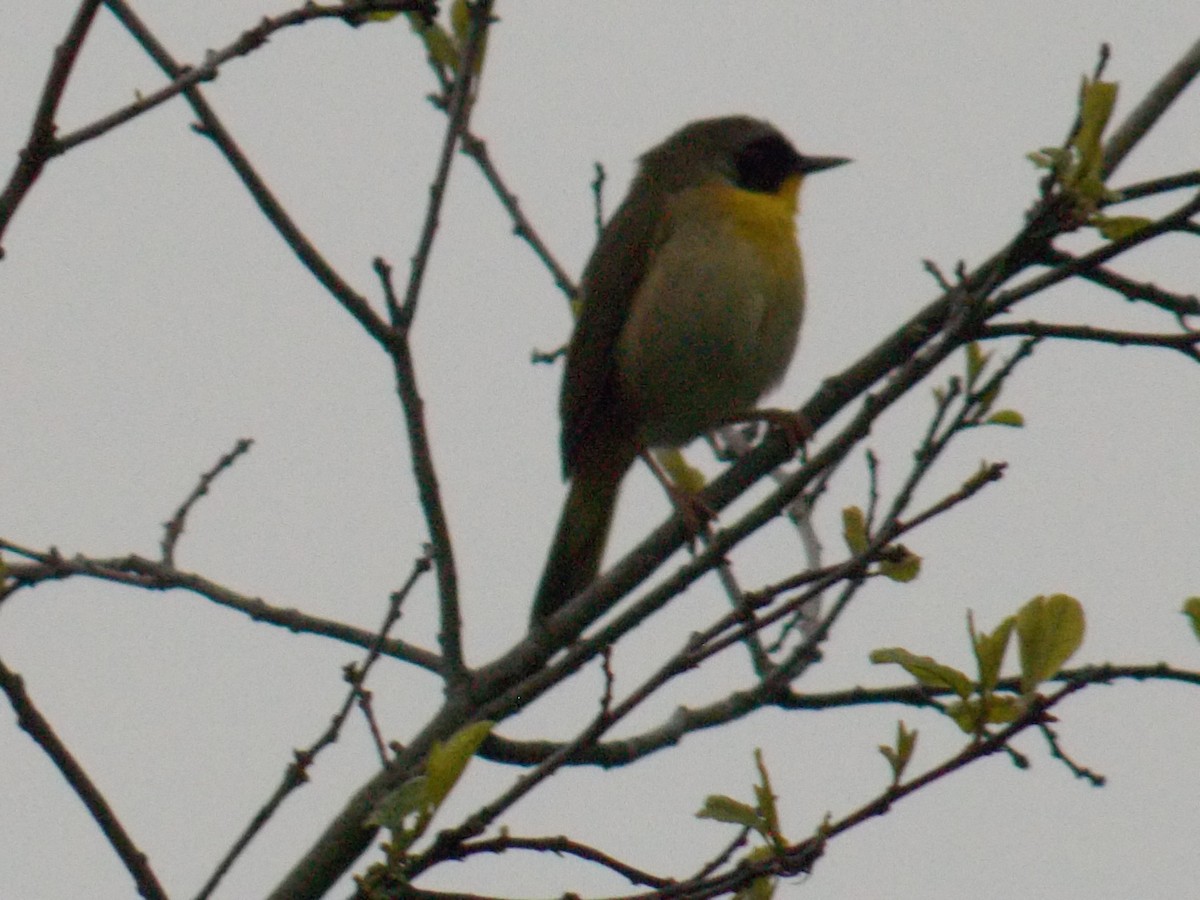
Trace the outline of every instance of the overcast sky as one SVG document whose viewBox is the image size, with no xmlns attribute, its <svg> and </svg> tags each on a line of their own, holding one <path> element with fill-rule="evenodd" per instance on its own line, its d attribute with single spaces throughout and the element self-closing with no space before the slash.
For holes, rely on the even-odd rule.
<svg viewBox="0 0 1200 900">
<path fill-rule="evenodd" d="M 267 602 L 374 628 L 424 540 L 388 365 L 375 346 L 301 268 L 176 101 L 50 164 L 4 239 L 0 368 L 0 536 L 24 545 L 92 555 L 156 554 L 163 523 L 205 470 L 241 436 L 257 443 L 192 514 L 177 563 Z M 589 181 L 603 162 L 608 209 L 617 204 L 639 153 L 693 118 L 741 111 L 771 120 L 808 153 L 853 156 L 855 164 L 806 183 L 802 231 L 811 299 L 798 357 L 773 404 L 795 406 L 937 294 L 920 261 L 980 263 L 1014 234 L 1038 184 L 1025 153 L 1063 140 L 1080 80 L 1109 41 L 1121 116 L 1199 36 L 1191 4 L 1057 3 L 524 3 L 500 3 L 473 127 L 558 259 L 576 276 L 595 237 Z M 1010 463 L 1005 481 L 905 542 L 926 560 L 920 580 L 868 590 L 839 626 L 804 690 L 902 682 L 866 661 L 871 648 L 898 645 L 966 666 L 965 612 L 989 628 L 1036 593 L 1070 592 L 1086 605 L 1089 634 L 1078 661 L 1200 663 L 1179 605 L 1200 590 L 1198 555 L 1200 367 L 1162 352 L 1045 345 L 1005 390 L 1028 427 L 984 430 L 964 438 L 922 497 L 953 488 L 985 459 Z M 0 607 L 0 653 L 106 793 L 173 896 L 190 897 L 277 781 L 294 748 L 313 741 L 345 693 L 339 668 L 361 654 L 325 639 L 294 636 L 184 594 L 151 594 L 74 581 L 20 593 Z M 1191 896 L 1200 880 L 1200 700 L 1195 689 L 1148 684 L 1087 691 L 1059 709 L 1061 739 L 1077 761 L 1109 777 L 1103 790 L 1073 778 L 1032 734 L 1017 743 L 1034 765 L 1024 773 L 997 755 L 831 843 L 810 880 L 783 886 L 781 896 L 810 898 L 1160 898 Z M 557 449 L 558 368 L 530 365 L 531 350 L 556 348 L 569 333 L 568 307 L 469 161 L 458 158 L 419 316 L 416 357 L 458 555 L 471 663 L 492 659 L 520 637 L 562 495 Z M 445 121 L 424 99 L 434 87 L 417 41 L 400 22 L 354 30 L 334 22 L 293 29 L 225 68 L 205 93 L 297 221 L 359 291 L 379 299 L 370 259 L 384 255 L 405 279 Z M 888 778 L 875 746 L 892 740 L 897 717 L 921 730 L 920 768 L 955 752 L 962 735 L 935 714 L 877 708 L 817 715 L 762 713 L 619 773 L 567 773 L 504 817 L 514 833 L 546 835 L 569 831 L 648 868 L 684 876 L 727 838 L 721 826 L 692 818 L 706 793 L 751 794 L 753 747 L 764 747 L 790 838 L 873 798 Z M 133 897 L 133 885 L 80 805 L 10 715 L 0 718 L 0 895 L 31 900 Z M 261 897 L 373 770 L 369 737 L 356 721 L 229 878 L 221 898 Z M 0 43 L 0 148 L 6 179 L 75 3 L 5 4 Z M 62 106 L 62 128 L 82 125 L 162 83 L 135 45 L 102 10 Z M 239 0 L 135 4 L 177 58 L 193 62 L 284 5 Z M 628 890 L 591 870 L 525 858 L 448 871 L 431 886 L 537 894 Z M 1198 167 L 1200 93 L 1193 87 L 1116 175 L 1117 185 Z M 434 679 L 396 663 L 379 666 L 372 687 L 387 734 L 405 741 L 441 698 Z M 506 735 L 567 737 L 593 713 L 598 681 L 592 670 L 504 728 Z M 1069 285 L 1030 308 L 1051 321 L 1171 328 L 1097 289 Z M 932 404 L 923 388 L 872 436 L 886 486 L 896 486 Z M 1119 269 L 1194 294 L 1200 271 L 1194 235 L 1135 253 Z M 627 548 L 668 513 L 660 492 L 638 471 L 623 490 L 612 551 Z M 850 465 L 814 522 L 832 559 L 840 552 L 838 509 L 865 501 L 863 465 Z M 510 783 L 515 771 L 477 762 L 451 806 L 458 811 Z M 679 646 L 690 624 L 682 604 L 623 657 Z M 402 636 L 433 644 L 432 580 L 408 604 Z M 797 553 L 793 537 L 779 530 L 746 563 L 773 573 L 771 553 Z M 672 704 L 711 695 L 689 684 L 627 726 L 655 723 Z M 695 587 L 700 602 L 722 602 L 711 577 Z M 724 669 L 733 685 L 746 676 L 740 659 Z"/>
</svg>

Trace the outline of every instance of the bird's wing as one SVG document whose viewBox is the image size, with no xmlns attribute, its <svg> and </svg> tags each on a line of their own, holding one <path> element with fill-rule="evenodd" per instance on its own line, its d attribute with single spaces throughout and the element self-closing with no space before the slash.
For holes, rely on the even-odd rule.
<svg viewBox="0 0 1200 900">
<path fill-rule="evenodd" d="M 577 469 L 581 455 L 591 452 L 604 454 L 611 443 L 630 443 L 635 436 L 637 427 L 632 411 L 624 407 L 617 380 L 615 347 L 629 314 L 632 299 L 641 284 L 658 245 L 666 238 L 667 229 L 660 192 L 644 182 L 637 184 L 604 229 L 581 280 L 581 308 L 576 328 L 568 349 L 560 409 L 562 421 L 562 454 L 565 473 L 569 476 Z"/>
</svg>

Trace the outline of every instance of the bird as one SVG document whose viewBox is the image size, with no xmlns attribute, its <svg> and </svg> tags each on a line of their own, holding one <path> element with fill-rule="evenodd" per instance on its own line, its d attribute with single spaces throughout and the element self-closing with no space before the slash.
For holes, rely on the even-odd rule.
<svg viewBox="0 0 1200 900">
<path fill-rule="evenodd" d="M 735 115 L 692 121 L 643 154 L 627 195 L 601 232 L 580 279 L 578 317 L 566 351 L 560 404 L 562 464 L 569 487 L 532 607 L 532 625 L 543 623 L 596 578 L 612 521 L 620 483 L 637 458 L 651 448 L 678 447 L 724 423 L 755 417 L 756 402 L 783 379 L 796 347 L 805 304 L 804 276 L 795 223 L 803 177 L 850 162 L 844 157 L 802 155 L 774 125 L 751 116 Z"/>
</svg>

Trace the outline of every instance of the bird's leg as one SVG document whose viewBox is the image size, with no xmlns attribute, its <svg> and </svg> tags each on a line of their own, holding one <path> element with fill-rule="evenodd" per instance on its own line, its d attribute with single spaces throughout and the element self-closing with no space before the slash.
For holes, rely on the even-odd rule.
<svg viewBox="0 0 1200 900">
<path fill-rule="evenodd" d="M 676 483 L 650 451 L 643 449 L 640 454 L 668 495 L 691 540 L 707 532 L 708 523 L 716 517 L 716 513 L 704 501 L 698 493 Z"/>
</svg>

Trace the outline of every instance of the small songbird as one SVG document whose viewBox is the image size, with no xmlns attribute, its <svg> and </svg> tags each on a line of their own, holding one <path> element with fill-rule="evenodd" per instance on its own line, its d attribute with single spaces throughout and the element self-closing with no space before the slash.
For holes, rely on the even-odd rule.
<svg viewBox="0 0 1200 900">
<path fill-rule="evenodd" d="M 568 347 L 560 405 L 562 458 L 569 489 L 533 606 L 533 622 L 544 620 L 584 589 L 597 575 L 622 478 L 638 455 L 651 447 L 677 447 L 724 423 L 753 416 L 758 398 L 781 381 L 793 355 L 803 314 L 805 290 L 795 225 L 800 184 L 806 174 L 842 165 L 847 158 L 803 156 L 772 124 L 748 117 L 736 116 L 693 121 L 644 154 L 628 194 L 602 232 L 581 279 L 579 319 Z"/>
</svg>

